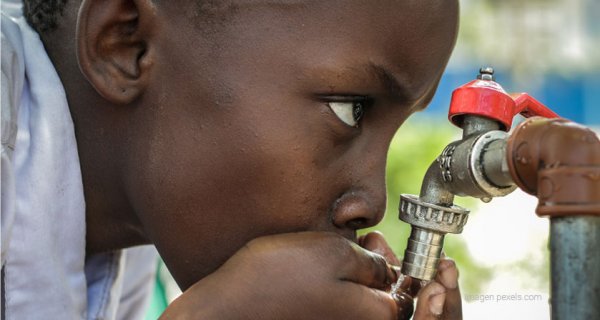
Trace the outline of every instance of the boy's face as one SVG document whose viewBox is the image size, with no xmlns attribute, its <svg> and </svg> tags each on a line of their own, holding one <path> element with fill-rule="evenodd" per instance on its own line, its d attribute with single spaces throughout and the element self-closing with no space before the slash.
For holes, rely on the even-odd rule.
<svg viewBox="0 0 600 320">
<path fill-rule="evenodd" d="M 391 137 L 409 115 L 427 104 L 433 93 L 453 46 L 457 28 L 457 4 L 452 1 L 291 1 L 285 4 L 257 1 L 237 1 L 233 4 L 220 4 L 199 14 L 195 4 L 162 8 L 163 20 L 155 41 L 148 49 L 155 59 L 151 81 L 141 102 L 147 105 L 134 112 L 136 124 L 129 133 L 131 149 L 125 164 L 127 193 L 150 239 L 154 242 L 179 283 L 185 288 L 217 268 L 248 240 L 262 235 L 309 230 L 332 231 L 354 239 L 356 229 L 374 225 L 381 219 L 385 208 L 385 160 Z M 356 125 L 350 126 L 362 114 Z"/>
</svg>

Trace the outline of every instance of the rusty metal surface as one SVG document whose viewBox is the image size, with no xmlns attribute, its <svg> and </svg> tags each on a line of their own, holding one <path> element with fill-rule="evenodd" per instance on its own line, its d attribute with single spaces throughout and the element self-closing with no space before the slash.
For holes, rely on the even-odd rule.
<svg viewBox="0 0 600 320">
<path fill-rule="evenodd" d="M 540 215 L 560 216 L 571 215 L 600 215 L 600 141 L 595 133 L 588 128 L 564 119 L 531 118 L 519 125 L 508 140 L 507 151 L 507 158 L 511 174 L 514 180 L 520 188 L 529 193 L 538 197 L 539 202 L 536 212 Z"/>
</svg>

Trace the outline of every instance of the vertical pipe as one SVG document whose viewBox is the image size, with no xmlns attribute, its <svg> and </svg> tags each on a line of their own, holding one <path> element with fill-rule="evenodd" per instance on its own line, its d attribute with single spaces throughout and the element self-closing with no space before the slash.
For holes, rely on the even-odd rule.
<svg viewBox="0 0 600 320">
<path fill-rule="evenodd" d="M 559 217 L 551 218 L 550 246 L 551 256 L 551 292 L 552 320 L 559 320 L 600 319 L 600 216 L 572 216 L 568 217 Z"/>
</svg>

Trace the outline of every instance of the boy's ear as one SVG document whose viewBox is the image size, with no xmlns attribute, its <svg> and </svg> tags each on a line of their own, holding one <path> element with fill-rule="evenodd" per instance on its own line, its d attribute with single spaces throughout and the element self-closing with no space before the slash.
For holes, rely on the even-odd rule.
<svg viewBox="0 0 600 320">
<path fill-rule="evenodd" d="M 145 90 L 153 61 L 149 51 L 150 42 L 155 26 L 155 8 L 151 0 L 112 0 L 108 1 L 88 0 L 83 0 L 78 14 L 76 34 L 77 40 L 77 57 L 80 69 L 97 92 L 106 99 L 117 104 L 128 104 L 137 99 Z"/>
</svg>

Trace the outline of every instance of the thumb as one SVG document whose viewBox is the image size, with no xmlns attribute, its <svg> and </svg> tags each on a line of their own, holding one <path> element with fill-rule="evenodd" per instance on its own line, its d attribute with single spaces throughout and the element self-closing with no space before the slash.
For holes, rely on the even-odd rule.
<svg viewBox="0 0 600 320">
<path fill-rule="evenodd" d="M 417 320 L 439 319 L 442 314 L 446 298 L 446 289 L 440 284 L 434 281 L 432 281 L 419 292 L 414 319 Z"/>
</svg>

